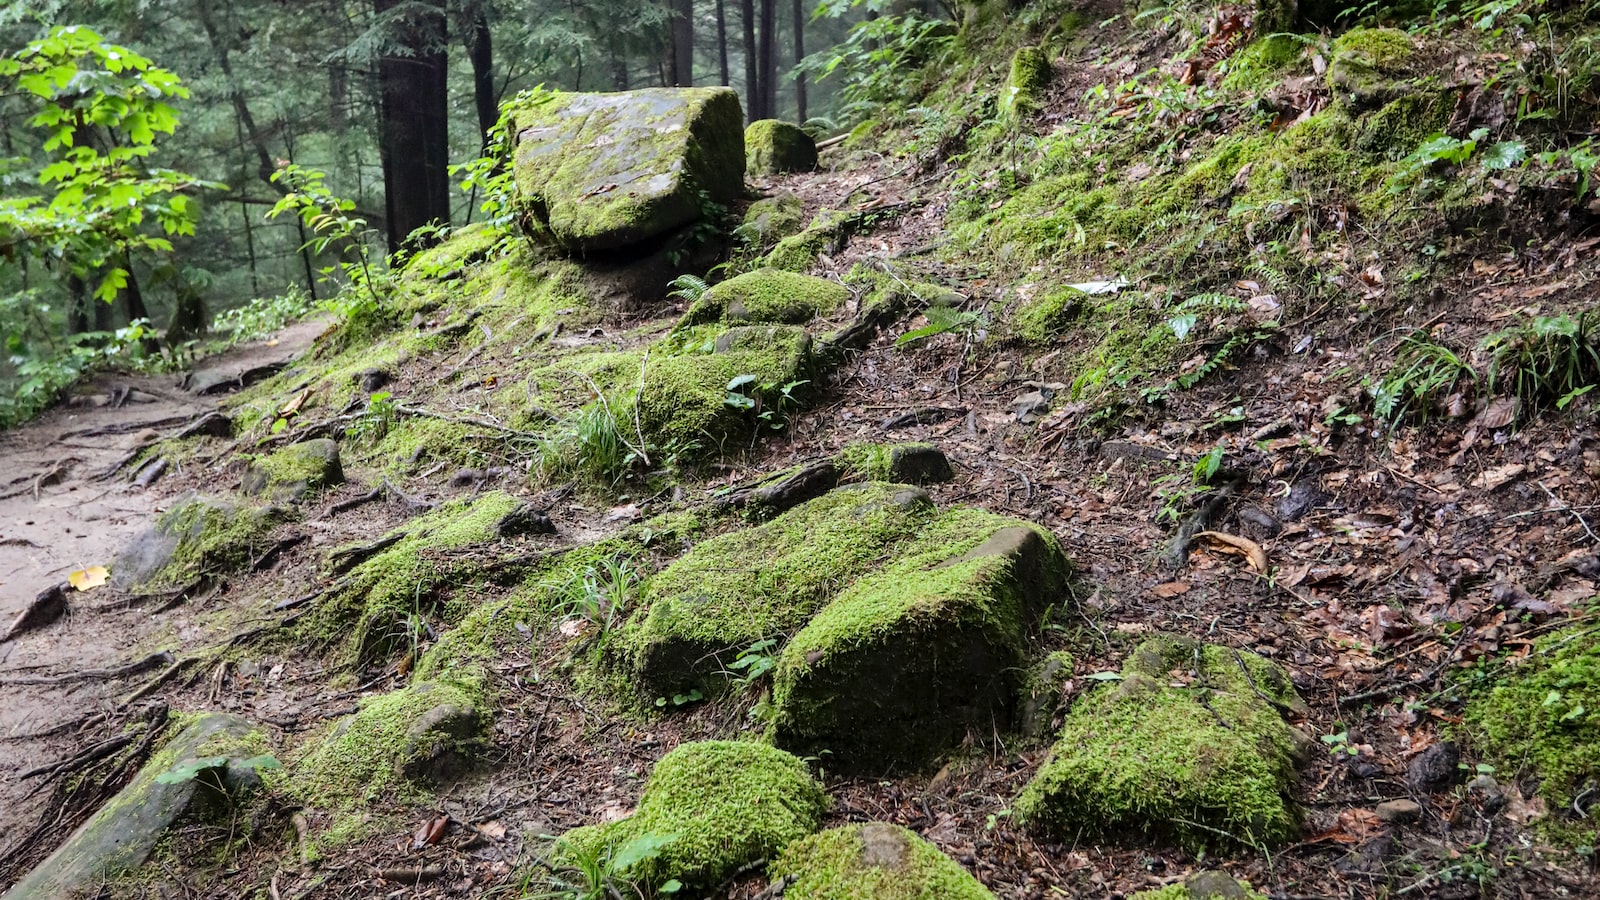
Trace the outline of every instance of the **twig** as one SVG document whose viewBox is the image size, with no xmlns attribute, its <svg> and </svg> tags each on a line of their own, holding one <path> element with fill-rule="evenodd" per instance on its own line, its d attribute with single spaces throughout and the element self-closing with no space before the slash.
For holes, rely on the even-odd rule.
<svg viewBox="0 0 1600 900">
<path fill-rule="evenodd" d="M 1600 544 L 1600 537 L 1595 534 L 1581 514 L 1571 508 L 1548 488 L 1541 479 L 1536 482 L 1558 508 L 1570 512 L 1581 526 L 1592 542 Z"/>
</svg>

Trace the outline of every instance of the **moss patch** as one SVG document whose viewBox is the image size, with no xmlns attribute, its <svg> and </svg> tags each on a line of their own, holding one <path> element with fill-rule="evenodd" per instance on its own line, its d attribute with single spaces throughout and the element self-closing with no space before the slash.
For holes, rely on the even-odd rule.
<svg viewBox="0 0 1600 900">
<path fill-rule="evenodd" d="M 663 840 L 656 855 L 612 874 L 649 891 L 674 878 L 689 888 L 709 889 L 717 886 L 743 866 L 758 859 L 770 859 L 817 828 L 827 805 L 826 794 L 799 759 L 769 746 L 751 742 L 709 741 L 682 745 L 657 762 L 635 813 L 618 822 L 575 829 L 564 834 L 557 846 L 556 857 L 559 862 L 609 858 L 628 843 L 649 835 Z"/>
<path fill-rule="evenodd" d="M 1009 725 L 1015 701 L 1026 635 L 1044 606 L 1059 602 L 1068 568 L 1054 536 L 1042 528 L 976 509 L 954 507 L 925 525 L 894 561 L 841 592 L 783 647 L 773 678 L 771 736 L 777 744 L 807 755 L 831 751 L 830 766 L 877 771 L 894 764 L 920 765 L 966 736 L 967 729 Z"/>
<path fill-rule="evenodd" d="M 293 765 L 287 788 L 290 793 L 312 804 L 339 807 L 368 802 L 385 794 L 436 779 L 447 769 L 461 765 L 484 738 L 485 718 L 481 713 L 481 686 L 470 682 L 423 681 L 367 701 L 357 713 L 336 723 L 329 733 L 314 745 Z"/>
<path fill-rule="evenodd" d="M 1080 290 L 1066 286 L 1060 286 L 1047 291 L 1021 306 L 1013 316 L 1011 321 L 1013 333 L 1024 342 L 1034 345 L 1044 345 L 1066 332 L 1086 308 L 1088 299 Z"/>
<path fill-rule="evenodd" d="M 1375 105 L 1391 99 L 1401 91 L 1400 83 L 1410 75 L 1409 65 L 1417 53 L 1411 37 L 1406 32 L 1391 28 L 1356 28 L 1347 32 L 1334 41 L 1326 77 L 1328 86 L 1336 95 L 1359 107 Z"/>
<path fill-rule="evenodd" d="M 799 197 L 791 192 L 782 192 L 773 196 L 756 201 L 750 205 L 736 233 L 754 252 L 763 252 L 770 249 L 778 242 L 799 232 L 805 227 L 804 206 Z"/>
<path fill-rule="evenodd" d="M 730 532 L 703 542 L 652 580 L 646 596 L 647 610 L 628 624 L 624 642 L 646 689 L 660 694 L 690 687 L 717 673 L 749 644 L 796 629 L 843 588 L 884 561 L 933 516 L 932 504 L 922 491 L 895 485 L 869 484 L 834 491 L 799 506 L 762 525 Z"/>
<path fill-rule="evenodd" d="M 791 844 L 768 871 L 773 878 L 793 878 L 782 896 L 794 900 L 988 900 L 995 896 L 967 871 L 932 844 L 903 827 L 881 823 L 851 825 L 827 830 Z"/>
<path fill-rule="evenodd" d="M 1553 836 L 1569 844 L 1591 845 L 1597 836 L 1594 822 L 1577 819 L 1571 813 L 1574 797 L 1600 779 L 1600 648 L 1593 625 L 1583 624 L 1541 638 L 1523 663 L 1475 694 L 1465 707 L 1463 729 L 1482 753 L 1507 772 L 1525 772 L 1538 776 L 1540 794 L 1554 812 L 1548 821 Z"/>
<path fill-rule="evenodd" d="M 135 539 L 132 545 L 120 555 L 112 568 L 120 587 L 133 593 L 159 593 L 189 586 L 204 577 L 237 571 L 247 565 L 266 545 L 267 535 L 282 517 L 275 509 L 242 506 L 218 499 L 197 497 L 175 506 L 160 517 L 154 528 Z"/>
<path fill-rule="evenodd" d="M 813 171 L 817 166 L 818 156 L 815 141 L 799 126 L 773 119 L 765 119 L 751 123 L 745 131 L 746 171 L 752 174 L 778 174 Z"/>
<path fill-rule="evenodd" d="M 691 325 L 716 321 L 731 322 L 805 324 L 813 319 L 830 315 L 846 303 L 851 295 L 846 287 L 830 280 L 771 268 L 763 268 L 734 277 L 713 287 L 685 314 L 682 325 Z"/>
<path fill-rule="evenodd" d="M 1048 55 L 1040 48 L 1030 46 L 1017 49 L 1012 57 L 1008 81 L 1000 99 L 1000 108 L 1008 114 L 1023 116 L 1030 114 L 1037 106 L 1044 89 L 1051 79 L 1052 70 Z"/>
<path fill-rule="evenodd" d="M 290 445 L 252 462 L 242 479 L 241 490 L 249 494 L 266 494 L 276 502 L 294 502 L 310 494 L 343 482 L 344 476 L 337 444 L 330 439 L 321 438 Z"/>
<path fill-rule="evenodd" d="M 1292 734 L 1278 711 L 1263 695 L 1286 707 L 1303 707 L 1284 673 L 1270 662 L 1251 653 L 1164 636 L 1142 644 L 1124 665 L 1121 684 L 1103 687 L 1073 704 L 1050 756 L 1013 806 L 1016 816 L 1032 830 L 1049 835 L 1101 834 L 1110 837 L 1144 834 L 1171 836 L 1190 846 L 1215 845 L 1233 839 L 1247 845 L 1280 843 L 1293 835 L 1297 816 L 1286 797 L 1294 778 Z"/>
</svg>

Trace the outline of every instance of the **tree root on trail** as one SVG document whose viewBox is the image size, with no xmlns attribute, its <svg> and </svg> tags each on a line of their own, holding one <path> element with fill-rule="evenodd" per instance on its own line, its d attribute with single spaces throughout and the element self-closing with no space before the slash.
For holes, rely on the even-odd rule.
<svg viewBox="0 0 1600 900">
<path fill-rule="evenodd" d="M 1207 530 L 1211 522 L 1220 515 L 1232 493 L 1231 485 L 1222 488 L 1204 501 L 1199 508 L 1184 521 L 1166 548 L 1158 558 L 1158 562 L 1170 572 L 1176 572 L 1184 566 L 1194 536 L 1200 532 Z"/>
<path fill-rule="evenodd" d="M 44 676 L 0 677 L 0 684 L 21 685 L 53 685 L 95 680 L 107 680 L 139 674 L 165 664 L 171 664 L 173 660 L 172 653 L 165 651 L 161 651 L 124 665 L 110 668 L 88 669 L 56 676 Z"/>
<path fill-rule="evenodd" d="M 0 644 L 11 641 L 24 634 L 46 627 L 61 618 L 68 609 L 67 596 L 69 585 L 64 582 L 47 588 L 39 593 L 30 604 L 15 617 L 3 635 L 0 635 Z"/>
</svg>

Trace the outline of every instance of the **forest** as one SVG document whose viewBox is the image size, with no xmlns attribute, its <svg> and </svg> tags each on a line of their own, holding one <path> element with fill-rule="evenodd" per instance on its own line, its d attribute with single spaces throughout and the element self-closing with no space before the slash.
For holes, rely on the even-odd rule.
<svg viewBox="0 0 1600 900">
<path fill-rule="evenodd" d="M 752 120 L 781 117 L 803 122 L 821 138 L 858 122 L 870 97 L 844 90 L 855 68 L 887 66 L 951 13 L 938 5 L 752 0 L 568 3 L 374 1 L 369 3 L 59 2 L 8 2 L 0 11 L 0 55 L 8 59 L 0 100 L 3 260 L 0 276 L 0 423 L 18 422 L 48 406 L 81 372 L 114 357 L 144 366 L 176 368 L 198 349 L 248 337 L 329 300 L 347 283 L 338 264 L 358 254 L 382 268 L 419 228 L 413 246 L 484 217 L 485 186 L 472 177 L 470 163 L 488 154 L 502 102 L 532 88 L 617 91 L 650 86 L 732 85 Z M 273 214 L 276 206 L 312 176 L 322 206 L 344 205 L 342 231 L 331 243 L 299 214 Z M 41 90 L 28 79 L 55 79 Z"/>
</svg>

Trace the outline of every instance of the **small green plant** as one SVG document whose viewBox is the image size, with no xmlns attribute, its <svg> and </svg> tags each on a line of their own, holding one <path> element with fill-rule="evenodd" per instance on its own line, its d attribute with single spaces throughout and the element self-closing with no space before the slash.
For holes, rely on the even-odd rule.
<svg viewBox="0 0 1600 900">
<path fill-rule="evenodd" d="M 686 692 L 673 694 L 670 698 L 664 696 L 656 698 L 655 705 L 659 708 L 665 708 L 670 702 L 673 707 L 680 707 L 704 700 L 704 694 L 699 688 L 693 688 Z"/>
<path fill-rule="evenodd" d="M 688 273 L 677 276 L 669 284 L 670 289 L 668 296 L 691 305 L 699 301 L 711 287 L 704 279 Z"/>
<path fill-rule="evenodd" d="M 317 309 L 317 303 L 305 290 L 295 285 L 289 285 L 283 293 L 270 297 L 254 298 L 243 306 L 224 311 L 215 317 L 214 328 L 227 334 L 227 342 L 230 346 L 266 338 L 285 327 L 309 315 Z"/>
<path fill-rule="evenodd" d="M 388 433 L 396 415 L 396 405 L 389 392 L 379 391 L 371 394 L 368 399 L 368 404 L 351 425 L 349 433 L 353 442 L 369 447 L 376 446 Z"/>
<path fill-rule="evenodd" d="M 742 374 L 730 380 L 726 388 L 724 405 L 731 409 L 750 412 L 757 422 L 773 430 L 780 430 L 787 425 L 789 416 L 799 405 L 798 390 L 810 382 L 803 379 L 780 384 L 773 382 L 761 382 L 754 374 Z"/>
<path fill-rule="evenodd" d="M 1483 341 L 1482 349 L 1491 359 L 1487 383 L 1490 391 L 1514 393 L 1530 410 L 1552 406 L 1562 409 L 1589 392 L 1600 382 L 1600 351 L 1597 347 L 1593 316 L 1586 312 L 1575 317 L 1568 315 L 1538 317 L 1527 323 L 1492 334 Z"/>
<path fill-rule="evenodd" d="M 1342 756 L 1355 757 L 1359 756 L 1362 752 L 1359 746 L 1351 743 L 1347 729 L 1336 733 L 1321 736 L 1320 741 L 1328 746 L 1331 753 L 1336 757 Z"/>
<path fill-rule="evenodd" d="M 624 873 L 658 857 L 664 848 L 676 836 L 645 833 L 615 847 L 602 845 L 582 848 L 558 840 L 552 854 L 554 861 L 546 861 L 550 874 L 549 885 L 543 890 L 536 890 L 526 896 L 540 900 L 618 900 L 629 896 L 641 898 L 655 894 L 674 894 L 682 890 L 683 885 L 674 878 L 654 887 L 652 891 L 626 878 Z"/>
<path fill-rule="evenodd" d="M 726 674 L 742 687 L 747 687 L 757 682 L 774 668 L 777 663 L 776 648 L 778 643 L 776 639 L 768 638 L 753 643 L 740 652 L 739 656 L 727 668 Z"/>
<path fill-rule="evenodd" d="M 1395 362 L 1381 380 L 1371 388 L 1375 415 L 1393 426 L 1409 418 L 1424 421 L 1433 413 L 1444 408 L 1449 398 L 1459 390 L 1475 386 L 1478 375 L 1456 352 L 1432 340 L 1425 332 L 1404 337 L 1398 350 Z"/>
<path fill-rule="evenodd" d="M 554 612 L 557 617 L 566 620 L 580 620 L 595 626 L 598 639 L 609 633 L 626 615 L 636 597 L 643 580 L 633 560 L 623 555 L 603 558 L 565 582 L 547 585 L 554 600 Z"/>
<path fill-rule="evenodd" d="M 1220 471 L 1226 454 L 1226 443 L 1220 443 L 1195 461 L 1187 474 L 1175 473 L 1156 482 L 1154 495 L 1163 502 L 1156 520 L 1176 523 L 1182 520 L 1186 510 L 1192 507 L 1197 499 L 1213 490 L 1213 482 Z"/>
<path fill-rule="evenodd" d="M 923 312 L 928 324 L 900 335 L 896 340 L 894 346 L 901 347 L 942 334 L 954 332 L 961 332 L 970 338 L 988 325 L 986 319 L 978 313 L 961 310 L 951 306 L 935 305 L 929 307 Z"/>
<path fill-rule="evenodd" d="M 355 201 L 337 195 L 324 184 L 325 172 L 283 161 L 271 177 L 272 182 L 282 184 L 289 190 L 268 212 L 268 218 L 275 218 L 286 213 L 293 213 L 314 234 L 301 248 L 319 255 L 331 250 L 336 250 L 341 258 L 339 265 L 322 269 L 325 279 L 333 280 L 338 275 L 353 288 L 354 296 L 345 300 L 338 310 L 347 318 L 355 318 L 380 308 L 383 302 L 383 283 L 369 258 L 372 252 L 370 245 L 377 235 L 364 218 L 354 214 L 356 207 Z"/>
</svg>

